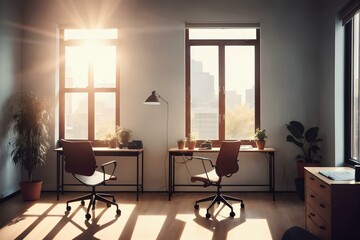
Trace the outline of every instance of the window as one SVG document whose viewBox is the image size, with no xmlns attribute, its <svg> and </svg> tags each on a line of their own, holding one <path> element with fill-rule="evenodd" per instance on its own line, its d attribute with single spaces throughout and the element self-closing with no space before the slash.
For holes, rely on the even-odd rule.
<svg viewBox="0 0 360 240">
<path fill-rule="evenodd" d="M 118 29 L 60 29 L 60 58 L 59 111 L 59 134 L 60 138 L 78 140 L 90 140 L 94 142 L 94 145 L 100 145 L 105 138 L 106 134 L 115 132 L 115 128 L 119 123 L 120 116 L 119 109 L 119 101 L 120 97 L 119 92 L 118 49 Z"/>
<path fill-rule="evenodd" d="M 360 2 L 357 0 L 351 0 L 339 11 L 339 16 L 345 28 L 345 63 L 344 68 L 345 74 L 344 79 L 345 77 L 345 118 L 345 163 L 351 165 L 355 165 L 360 163 L 360 147 L 359 134 L 360 130 L 359 111 L 360 106 L 359 89 L 360 88 L 359 81 L 359 67 L 360 63 L 359 52 L 360 51 L 359 46 L 359 18 Z"/>
<path fill-rule="evenodd" d="M 256 28 L 194 28 L 188 27 L 186 33 L 186 135 L 193 134 L 200 140 L 211 140 L 215 146 L 219 146 L 221 141 L 226 140 L 248 140 L 253 139 L 256 128 L 260 126 L 260 29 Z"/>
</svg>

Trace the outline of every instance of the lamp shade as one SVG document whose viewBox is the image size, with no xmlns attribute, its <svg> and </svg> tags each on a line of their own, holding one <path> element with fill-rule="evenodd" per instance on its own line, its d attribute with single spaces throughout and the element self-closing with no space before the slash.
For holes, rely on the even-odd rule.
<svg viewBox="0 0 360 240">
<path fill-rule="evenodd" d="M 156 91 L 152 91 L 152 93 L 144 102 L 144 104 L 153 105 L 159 105 L 160 103 L 158 97 L 156 93 Z"/>
</svg>

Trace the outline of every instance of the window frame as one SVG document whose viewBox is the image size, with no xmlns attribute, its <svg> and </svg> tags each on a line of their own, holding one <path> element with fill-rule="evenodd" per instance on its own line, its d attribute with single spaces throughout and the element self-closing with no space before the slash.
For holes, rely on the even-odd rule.
<svg viewBox="0 0 360 240">
<path fill-rule="evenodd" d="M 84 39 L 73 39 L 65 40 L 64 35 L 65 30 L 77 28 L 60 28 L 59 37 L 60 41 L 59 48 L 60 53 L 59 55 L 60 59 L 59 64 L 59 139 L 65 139 L 65 97 L 66 93 L 88 93 L 88 140 L 91 141 L 93 146 L 106 146 L 105 140 L 95 140 L 95 93 L 115 93 L 115 120 L 114 133 L 116 126 L 120 126 L 120 91 L 119 50 L 119 34 L 116 39 L 101 39 L 101 46 L 116 46 L 116 62 L 115 79 L 116 83 L 114 88 L 97 88 L 94 86 L 93 75 L 93 71 L 91 67 L 88 70 L 89 74 L 88 81 L 88 86 L 83 88 L 78 87 L 74 88 L 65 87 L 65 48 L 68 46 L 80 46 L 84 45 Z M 70 139 L 75 141 L 85 139 Z M 115 29 L 119 29 L 112 27 Z"/>
<path fill-rule="evenodd" d="M 360 164 L 360 153 L 357 160 L 352 157 L 352 144 L 353 146 L 352 140 L 353 136 L 352 123 L 352 119 L 353 113 L 352 109 L 353 99 L 356 98 L 353 94 L 353 84 L 354 78 L 353 74 L 354 66 L 354 53 L 353 55 L 354 49 L 354 29 L 353 17 L 345 23 L 345 57 L 344 68 L 345 76 L 344 74 L 345 86 L 345 102 L 344 100 L 345 106 L 344 105 L 345 113 L 344 119 L 345 123 L 344 125 L 345 139 L 345 164 L 352 166 Z"/>
<path fill-rule="evenodd" d="M 185 33 L 185 97 L 185 105 L 186 109 L 185 114 L 185 136 L 189 135 L 191 131 L 191 67 L 190 69 L 191 61 L 190 50 L 192 46 L 218 46 L 219 52 L 219 90 L 220 88 L 219 97 L 219 116 L 225 116 L 225 94 L 224 90 L 225 82 L 225 65 L 224 61 L 225 55 L 225 46 L 254 46 L 255 54 L 255 84 L 254 88 L 255 92 L 255 123 L 254 134 L 256 128 L 260 128 L 260 28 L 256 28 L 256 39 L 220 40 L 213 39 L 209 40 L 207 39 L 189 39 L 189 28 L 185 28 Z M 219 121 L 219 139 L 211 139 L 213 146 L 218 147 L 220 146 L 222 141 L 231 139 L 225 139 L 225 121 Z M 251 139 L 240 139 L 245 144 L 252 144 Z M 201 143 L 201 142 L 209 139 L 197 139 L 197 148 Z"/>
</svg>

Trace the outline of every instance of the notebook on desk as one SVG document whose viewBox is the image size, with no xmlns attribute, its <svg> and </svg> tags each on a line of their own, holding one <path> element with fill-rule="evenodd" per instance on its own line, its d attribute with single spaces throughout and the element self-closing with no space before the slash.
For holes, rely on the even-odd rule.
<svg viewBox="0 0 360 240">
<path fill-rule="evenodd" d="M 355 171 L 352 169 L 348 170 L 336 171 L 320 171 L 319 173 L 324 176 L 332 180 L 341 181 L 347 181 L 354 180 L 355 178 Z"/>
</svg>

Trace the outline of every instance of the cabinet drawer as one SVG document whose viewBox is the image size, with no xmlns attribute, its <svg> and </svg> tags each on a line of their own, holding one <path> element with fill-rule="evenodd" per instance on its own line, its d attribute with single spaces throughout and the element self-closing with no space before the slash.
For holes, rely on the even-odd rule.
<svg viewBox="0 0 360 240">
<path fill-rule="evenodd" d="M 312 191 L 308 188 L 306 192 L 306 203 L 310 205 L 316 213 L 318 213 L 326 222 L 330 223 L 331 215 L 331 208 L 329 204 L 320 198 Z"/>
<path fill-rule="evenodd" d="M 331 204 L 331 193 L 330 186 L 326 183 L 314 175 L 306 171 L 305 174 L 305 183 L 306 187 L 311 189 L 314 192 L 321 198 L 327 202 L 327 203 Z"/>
<path fill-rule="evenodd" d="M 315 235 L 325 240 L 331 239 L 331 233 L 330 224 L 329 224 L 320 216 L 318 214 L 309 204 L 307 204 L 306 211 L 306 229 Z"/>
</svg>

